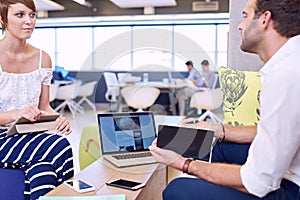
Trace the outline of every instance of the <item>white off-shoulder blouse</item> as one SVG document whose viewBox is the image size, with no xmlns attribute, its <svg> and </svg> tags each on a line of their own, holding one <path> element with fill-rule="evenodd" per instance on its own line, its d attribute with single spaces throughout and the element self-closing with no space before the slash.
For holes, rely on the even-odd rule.
<svg viewBox="0 0 300 200">
<path fill-rule="evenodd" d="M 52 68 L 41 68 L 42 55 L 42 51 L 40 49 L 40 55 L 39 68 L 31 72 L 27 73 L 22 73 L 20 74 L 3 72 L 0 65 L 0 111 L 7 111 L 19 109 L 23 108 L 26 105 L 30 103 L 38 106 L 41 92 L 42 85 L 50 85 L 52 77 Z"/>
</svg>

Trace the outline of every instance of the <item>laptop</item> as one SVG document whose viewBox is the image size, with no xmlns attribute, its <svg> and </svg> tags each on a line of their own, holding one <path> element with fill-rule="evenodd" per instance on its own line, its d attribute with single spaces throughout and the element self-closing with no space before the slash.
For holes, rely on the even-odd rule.
<svg viewBox="0 0 300 200">
<path fill-rule="evenodd" d="M 178 126 L 164 125 L 159 125 L 158 130 L 158 135 L 157 146 L 164 149 L 172 150 L 185 157 L 192 158 L 204 161 L 211 162 L 211 154 L 213 143 L 214 131 L 205 129 L 182 127 Z"/>
<path fill-rule="evenodd" d="M 156 137 L 156 133 L 154 119 L 152 112 L 127 112 L 125 113 L 101 113 L 97 114 L 98 123 L 100 138 L 100 144 L 102 152 L 103 158 L 118 167 L 126 167 L 147 164 L 156 163 L 156 161 L 150 152 L 148 148 Z"/>
</svg>

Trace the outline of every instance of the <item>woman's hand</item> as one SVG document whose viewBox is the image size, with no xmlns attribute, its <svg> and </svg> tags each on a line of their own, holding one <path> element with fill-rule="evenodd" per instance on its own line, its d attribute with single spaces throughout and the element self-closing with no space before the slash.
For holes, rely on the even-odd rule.
<svg viewBox="0 0 300 200">
<path fill-rule="evenodd" d="M 65 117 L 60 117 L 59 116 L 58 121 L 56 128 L 56 131 L 61 134 L 68 135 L 72 132 L 71 128 L 70 123 Z"/>
<path fill-rule="evenodd" d="M 32 104 L 29 104 L 27 105 L 23 108 L 20 110 L 16 111 L 15 120 L 17 120 L 19 118 L 23 117 L 33 122 L 37 120 L 38 119 L 40 115 L 45 114 L 45 112 L 40 110 L 36 105 Z"/>
</svg>

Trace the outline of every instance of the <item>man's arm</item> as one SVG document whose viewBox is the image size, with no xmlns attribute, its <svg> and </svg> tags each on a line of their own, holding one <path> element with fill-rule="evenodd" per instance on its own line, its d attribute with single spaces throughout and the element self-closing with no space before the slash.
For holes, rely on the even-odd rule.
<svg viewBox="0 0 300 200">
<path fill-rule="evenodd" d="M 247 192 L 246 188 L 243 186 L 241 178 L 240 173 L 241 166 L 237 165 L 230 164 L 216 163 L 209 163 L 201 161 L 192 161 L 189 166 L 188 171 L 189 173 L 209 182 L 220 185 L 233 188 L 239 190 L 243 192 Z"/>
<path fill-rule="evenodd" d="M 257 126 L 240 126 L 224 125 L 224 132 L 221 124 L 214 124 L 206 122 L 200 121 L 196 124 L 185 124 L 185 120 L 182 120 L 179 124 L 184 126 L 196 128 L 206 128 L 214 131 L 214 136 L 221 139 L 223 138 L 225 133 L 225 141 L 233 142 L 238 143 L 251 143 L 256 135 L 257 131 Z"/>
<path fill-rule="evenodd" d="M 210 163 L 202 161 L 192 161 L 187 169 L 189 173 L 209 182 L 220 185 L 229 187 L 245 192 L 247 192 L 246 188 L 242 184 L 240 172 L 241 166 L 237 165 L 217 163 Z M 183 170 L 183 166 L 184 166 L 187 159 L 183 157 L 172 151 L 168 150 L 161 149 L 156 146 L 156 139 L 149 148 L 152 154 L 158 162 L 162 163 L 179 170 Z"/>
<path fill-rule="evenodd" d="M 223 135 L 222 134 L 226 135 L 225 136 L 225 141 L 233 142 L 238 143 L 251 143 L 256 135 L 257 131 L 257 126 L 240 126 L 224 125 L 224 132 L 225 130 L 224 134 L 222 129 L 222 126 L 220 124 L 216 124 L 216 126 L 219 126 L 218 130 L 219 131 L 215 133 L 216 138 L 217 137 L 221 135 L 223 139 Z M 221 126 L 221 129 L 220 127 Z"/>
</svg>

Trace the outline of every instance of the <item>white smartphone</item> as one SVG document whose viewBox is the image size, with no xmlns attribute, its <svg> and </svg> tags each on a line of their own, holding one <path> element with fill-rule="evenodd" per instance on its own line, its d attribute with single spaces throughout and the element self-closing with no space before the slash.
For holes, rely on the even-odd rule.
<svg viewBox="0 0 300 200">
<path fill-rule="evenodd" d="M 67 186 L 80 193 L 88 192 L 93 191 L 95 190 L 94 186 L 91 185 L 81 180 L 69 180 L 64 182 L 64 184 Z"/>
<path fill-rule="evenodd" d="M 112 186 L 118 187 L 131 190 L 137 190 L 145 186 L 145 184 L 143 183 L 127 180 L 121 179 L 116 179 L 111 181 L 110 181 L 106 183 L 107 185 Z"/>
</svg>

